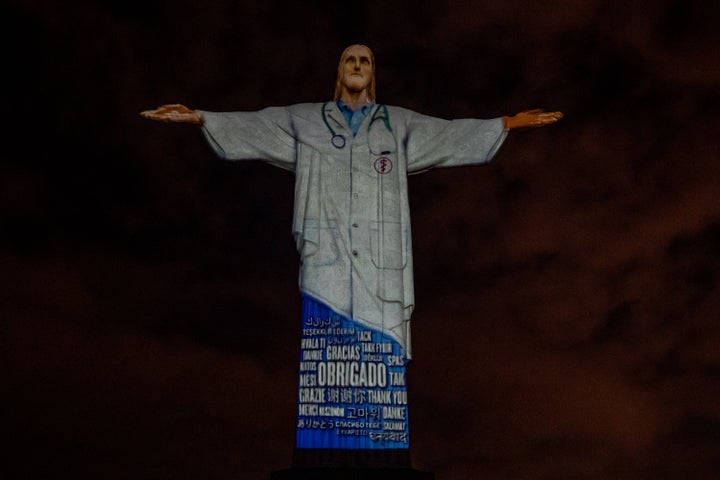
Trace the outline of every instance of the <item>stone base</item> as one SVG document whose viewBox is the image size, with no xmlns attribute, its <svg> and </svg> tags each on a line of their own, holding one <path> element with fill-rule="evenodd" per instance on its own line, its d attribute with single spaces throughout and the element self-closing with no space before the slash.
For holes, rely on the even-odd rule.
<svg viewBox="0 0 720 480">
<path fill-rule="evenodd" d="M 271 480 L 434 480 L 435 474 L 416 470 L 411 467 L 409 449 L 381 449 L 359 450 L 337 449 L 295 449 L 291 468 L 271 473 Z"/>
<path fill-rule="evenodd" d="M 302 468 L 296 467 L 290 469 L 273 472 L 271 475 L 271 480 L 434 480 L 436 476 L 432 473 L 419 471 L 411 468 L 334 468 L 330 467 L 324 468 Z"/>
</svg>

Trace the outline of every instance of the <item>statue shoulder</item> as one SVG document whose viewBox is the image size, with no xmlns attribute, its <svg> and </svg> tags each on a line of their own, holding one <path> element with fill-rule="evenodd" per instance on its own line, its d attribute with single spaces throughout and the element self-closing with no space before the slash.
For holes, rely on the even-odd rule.
<svg viewBox="0 0 720 480">
<path fill-rule="evenodd" d="M 319 102 L 315 103 L 301 103 L 288 106 L 287 109 L 293 122 L 299 122 L 299 124 L 304 125 L 318 123 L 322 123 L 322 111 L 324 103 Z"/>
<path fill-rule="evenodd" d="M 309 112 L 320 112 L 321 107 L 327 102 L 311 102 L 307 103 L 300 103 L 288 106 L 288 108 L 292 114 L 303 115 Z"/>
<path fill-rule="evenodd" d="M 394 117 L 403 118 L 410 118 L 418 113 L 403 107 L 383 104 L 379 102 L 379 105 L 385 105 L 387 108 L 390 115 Z"/>
</svg>

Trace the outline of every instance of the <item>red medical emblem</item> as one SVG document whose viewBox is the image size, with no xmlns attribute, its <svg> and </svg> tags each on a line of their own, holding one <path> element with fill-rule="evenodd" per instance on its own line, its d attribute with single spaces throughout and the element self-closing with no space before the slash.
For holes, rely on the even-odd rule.
<svg viewBox="0 0 720 480">
<path fill-rule="evenodd" d="M 382 174 L 386 174 L 391 171 L 393 166 L 392 162 L 389 158 L 385 157 L 379 157 L 374 163 L 374 168 L 377 173 Z"/>
</svg>

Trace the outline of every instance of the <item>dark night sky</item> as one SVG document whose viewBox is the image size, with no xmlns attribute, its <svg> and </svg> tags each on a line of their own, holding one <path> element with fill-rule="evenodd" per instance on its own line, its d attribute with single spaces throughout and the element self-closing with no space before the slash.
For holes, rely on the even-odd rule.
<svg viewBox="0 0 720 480">
<path fill-rule="evenodd" d="M 53 2 L 10 0 L 3 5 L 5 154 L 0 167 L 1 352 L 5 434 L 10 478 L 143 479 L 268 479 L 271 471 L 289 467 L 294 439 L 295 394 L 300 318 L 296 255 L 290 233 L 293 175 L 259 162 L 224 163 L 213 155 L 196 127 L 149 122 L 139 111 L 175 102 L 206 110 L 254 110 L 265 106 L 327 100 L 332 92 L 338 55 L 348 43 L 362 42 L 374 49 L 378 65 L 378 100 L 442 118 L 489 118 L 537 107 L 562 110 L 567 117 L 556 126 L 512 134 L 494 161 L 486 166 L 438 170 L 410 178 L 417 304 L 413 322 L 414 359 L 409 368 L 411 444 L 414 467 L 436 472 L 438 480 L 493 479 L 715 479 L 720 475 L 720 122 L 720 3 L 710 0 L 489 2 L 383 0 L 344 5 L 329 1 L 197 1 Z"/>
</svg>

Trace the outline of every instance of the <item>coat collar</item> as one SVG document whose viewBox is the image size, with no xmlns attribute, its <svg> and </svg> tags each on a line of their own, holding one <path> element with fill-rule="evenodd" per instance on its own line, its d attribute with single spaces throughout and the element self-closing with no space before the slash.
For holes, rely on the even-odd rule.
<svg viewBox="0 0 720 480">
<path fill-rule="evenodd" d="M 359 139 L 367 137 L 367 126 L 379 107 L 379 104 L 375 103 L 368 114 L 364 119 L 354 139 L 343 114 L 336 101 L 328 101 L 323 107 L 325 116 L 328 126 L 338 134 L 341 134 L 346 136 L 348 140 L 354 143 Z"/>
</svg>

